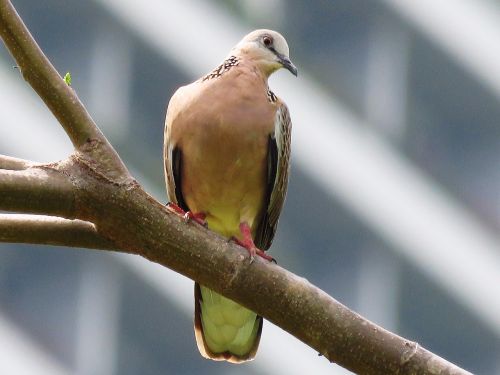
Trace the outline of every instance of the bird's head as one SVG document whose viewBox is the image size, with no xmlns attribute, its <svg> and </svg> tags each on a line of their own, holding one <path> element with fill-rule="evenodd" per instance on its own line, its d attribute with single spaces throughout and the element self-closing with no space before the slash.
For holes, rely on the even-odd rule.
<svg viewBox="0 0 500 375">
<path fill-rule="evenodd" d="M 285 39 L 282 35 L 275 31 L 264 29 L 260 29 L 252 32 L 245 36 L 234 48 L 232 52 L 233 54 L 246 57 L 254 61 L 261 71 L 268 76 L 281 68 L 289 70 L 293 75 L 297 76 L 297 69 L 291 61 L 289 57 L 289 48 Z"/>
</svg>

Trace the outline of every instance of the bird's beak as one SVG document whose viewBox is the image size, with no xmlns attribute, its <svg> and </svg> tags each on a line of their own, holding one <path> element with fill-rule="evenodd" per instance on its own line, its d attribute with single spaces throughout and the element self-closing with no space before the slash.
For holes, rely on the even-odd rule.
<svg viewBox="0 0 500 375">
<path fill-rule="evenodd" d="M 278 55 L 278 59 L 285 69 L 289 70 L 294 76 L 297 76 L 298 70 L 294 64 L 293 64 L 289 58 L 283 55 Z"/>
</svg>

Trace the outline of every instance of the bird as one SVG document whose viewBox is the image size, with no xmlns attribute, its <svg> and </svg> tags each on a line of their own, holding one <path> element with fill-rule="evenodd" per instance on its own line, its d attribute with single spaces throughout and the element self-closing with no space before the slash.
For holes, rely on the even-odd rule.
<svg viewBox="0 0 500 375">
<path fill-rule="evenodd" d="M 288 45 L 284 37 L 276 31 L 260 29 L 248 34 L 232 49 L 222 64 L 196 81 L 178 89 L 170 99 L 165 120 L 164 155 L 165 178 L 170 208 L 202 224 L 246 248 L 252 261 L 256 255 L 268 260 L 273 259 L 263 251 L 269 249 L 274 237 L 288 186 L 292 126 L 288 106 L 268 87 L 268 77 L 282 67 L 297 77 L 297 69 L 290 59 Z M 263 318 L 250 310 L 204 286 L 195 283 L 195 336 L 198 348 L 202 356 L 209 359 L 240 363 L 254 359 L 259 345 L 262 330 Z"/>
</svg>

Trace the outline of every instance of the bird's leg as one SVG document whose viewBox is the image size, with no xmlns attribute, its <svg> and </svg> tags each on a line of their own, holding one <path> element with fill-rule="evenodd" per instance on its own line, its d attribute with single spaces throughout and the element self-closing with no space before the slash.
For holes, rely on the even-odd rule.
<svg viewBox="0 0 500 375">
<path fill-rule="evenodd" d="M 196 213 L 190 212 L 192 211 L 187 211 L 187 212 L 175 203 L 171 202 L 167 202 L 167 206 L 175 212 L 183 217 L 186 222 L 188 222 L 192 220 L 203 226 L 207 227 L 206 216 L 206 214 L 202 212 Z"/>
<path fill-rule="evenodd" d="M 265 259 L 269 261 L 275 262 L 274 258 L 268 255 L 262 250 L 256 247 L 253 240 L 251 230 L 249 226 L 245 221 L 239 225 L 240 232 L 243 238 L 241 239 L 234 237 L 233 238 L 236 243 L 248 250 L 250 257 L 252 263 L 256 254 Z"/>
</svg>

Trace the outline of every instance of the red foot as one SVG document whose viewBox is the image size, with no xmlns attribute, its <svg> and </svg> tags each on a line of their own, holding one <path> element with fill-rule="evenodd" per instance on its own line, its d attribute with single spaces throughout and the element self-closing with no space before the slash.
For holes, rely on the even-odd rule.
<svg viewBox="0 0 500 375">
<path fill-rule="evenodd" d="M 202 212 L 198 213 L 194 213 L 190 211 L 188 211 L 183 216 L 185 221 L 188 222 L 191 220 L 192 220 L 205 227 L 209 226 L 208 225 L 206 221 L 206 214 Z"/>
<path fill-rule="evenodd" d="M 166 205 L 178 214 L 182 216 L 187 223 L 191 220 L 192 220 L 203 226 L 207 226 L 206 218 L 206 214 L 202 212 L 198 213 L 194 213 L 190 211 L 185 211 L 179 206 L 175 203 L 169 201 Z"/>
<path fill-rule="evenodd" d="M 167 205 L 170 209 L 181 215 L 184 215 L 185 213 L 185 211 L 179 206 L 176 203 L 172 202 L 168 202 Z"/>
<path fill-rule="evenodd" d="M 251 230 L 248 224 L 244 222 L 240 224 L 239 228 L 242 235 L 244 239 L 233 238 L 236 243 L 245 248 L 246 248 L 249 253 L 250 257 L 250 261 L 253 262 L 255 255 L 258 255 L 264 259 L 270 261 L 275 262 L 274 258 L 268 255 L 262 250 L 257 248 L 254 243 L 252 237 Z"/>
</svg>

